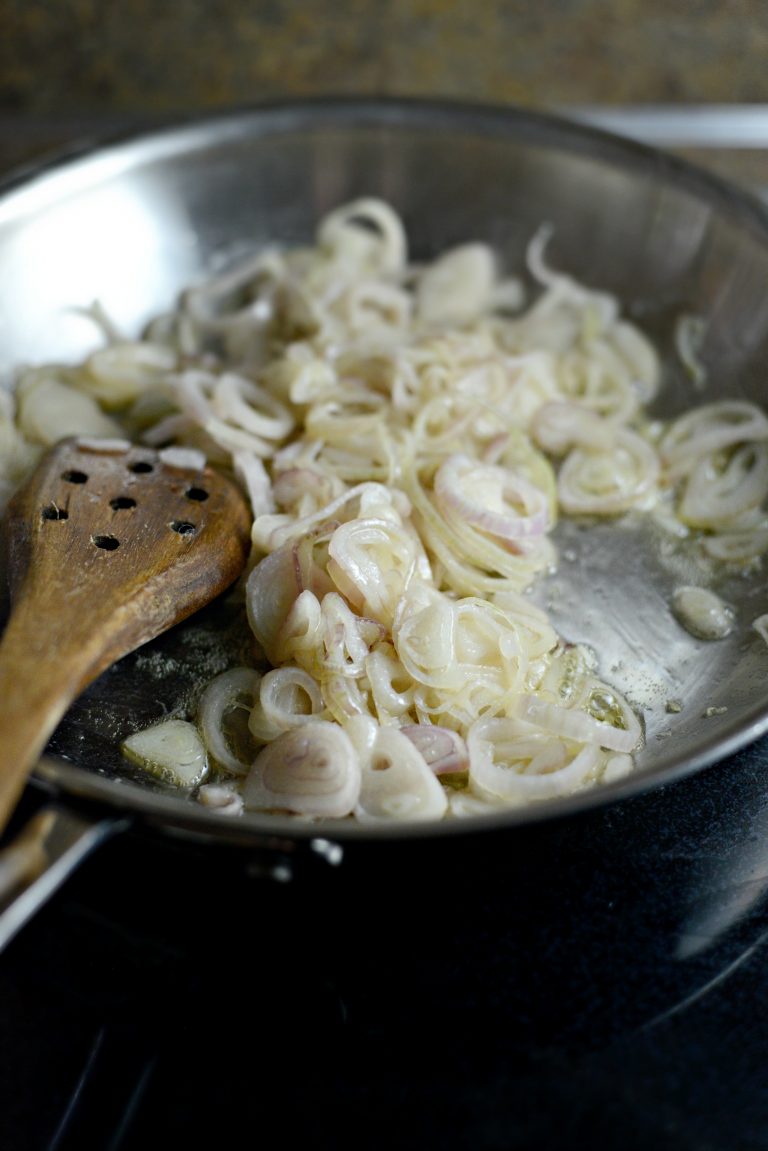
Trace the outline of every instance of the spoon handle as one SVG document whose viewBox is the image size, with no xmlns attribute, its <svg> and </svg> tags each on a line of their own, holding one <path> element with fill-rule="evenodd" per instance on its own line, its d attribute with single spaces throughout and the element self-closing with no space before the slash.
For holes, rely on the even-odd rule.
<svg viewBox="0 0 768 1151">
<path fill-rule="evenodd" d="M 0 643 L 0 747 L 2 751 L 2 767 L 0 771 L 0 830 L 4 828 L 18 800 L 28 774 L 42 752 L 50 736 L 80 688 L 87 647 L 78 643 L 77 628 L 73 629 L 72 638 L 75 642 L 62 646 L 49 634 L 43 638 L 40 611 L 31 600 L 22 596 L 14 609 Z"/>
</svg>

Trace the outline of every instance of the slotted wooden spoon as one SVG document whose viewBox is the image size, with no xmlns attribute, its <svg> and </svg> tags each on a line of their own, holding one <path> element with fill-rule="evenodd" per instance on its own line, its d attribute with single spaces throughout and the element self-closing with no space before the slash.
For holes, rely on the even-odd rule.
<svg viewBox="0 0 768 1151">
<path fill-rule="evenodd" d="M 72 700 L 110 664 L 203 607 L 233 582 L 244 566 L 249 544 L 250 515 L 241 492 L 224 477 L 175 450 L 156 453 L 122 441 L 65 440 L 51 450 L 9 505 L 5 524 L 12 611 L 0 647 L 0 828 L 4 827 L 33 766 Z"/>
</svg>

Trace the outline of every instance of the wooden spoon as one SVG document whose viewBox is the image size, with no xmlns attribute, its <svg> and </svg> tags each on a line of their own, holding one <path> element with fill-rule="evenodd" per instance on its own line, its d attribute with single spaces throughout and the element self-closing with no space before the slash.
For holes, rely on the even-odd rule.
<svg viewBox="0 0 768 1151">
<path fill-rule="evenodd" d="M 67 440 L 54 447 L 9 504 L 6 525 L 12 612 L 0 648 L 0 830 L 5 826 L 29 773 L 72 700 L 109 665 L 207 604 L 237 578 L 245 563 L 249 545 L 250 516 L 244 497 L 233 483 L 205 466 L 202 457 L 175 449 L 155 452 L 121 441 Z"/>
</svg>

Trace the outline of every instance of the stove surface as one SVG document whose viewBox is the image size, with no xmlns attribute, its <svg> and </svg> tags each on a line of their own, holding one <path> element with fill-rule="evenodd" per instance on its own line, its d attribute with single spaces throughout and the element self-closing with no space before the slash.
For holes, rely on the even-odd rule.
<svg viewBox="0 0 768 1151">
<path fill-rule="evenodd" d="M 530 918 L 520 919 L 520 934 L 486 938 L 460 896 L 450 931 L 401 930 L 391 940 L 360 937 L 354 909 L 369 893 L 351 878 L 339 899 L 351 910 L 345 927 L 300 887 L 257 884 L 196 852 L 137 833 L 117 839 L 92 857 L 9 947 L 0 964 L 0 1005 L 5 1055 L 0 1091 L 0 1146 L 15 1151 L 139 1150 L 172 1133 L 176 1144 L 235 1146 L 268 1130 L 317 1147 L 527 1149 L 598 1147 L 613 1151 L 762 1151 L 768 1143 L 768 857 L 765 841 L 768 799 L 763 796 L 768 739 L 729 761 L 637 802 L 631 817 L 609 816 L 624 838 L 625 851 L 595 870 L 588 901 L 602 927 L 562 909 L 562 931 L 540 947 Z M 638 951 L 610 927 L 610 907 L 628 881 L 613 885 L 612 870 L 637 859 L 633 838 L 639 822 L 657 828 L 658 856 L 655 873 L 638 862 Z M 674 948 L 669 947 L 667 891 L 682 881 L 689 885 Z M 502 899 L 504 878 L 483 880 L 490 900 Z M 730 820 L 742 806 L 755 817 Z"/>
</svg>

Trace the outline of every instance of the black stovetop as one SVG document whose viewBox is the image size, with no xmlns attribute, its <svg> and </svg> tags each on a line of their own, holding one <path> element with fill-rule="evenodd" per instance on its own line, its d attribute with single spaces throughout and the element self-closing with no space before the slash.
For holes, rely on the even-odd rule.
<svg viewBox="0 0 768 1151">
<path fill-rule="evenodd" d="M 16 1151 L 144 1148 L 173 1135 L 174 1144 L 240 1146 L 247 1139 L 305 1141 L 320 1147 L 516 1149 L 581 1147 L 689 1151 L 755 1151 L 768 1147 L 768 849 L 762 837 L 768 811 L 768 739 L 730 761 L 637 801 L 628 819 L 621 805 L 603 819 L 622 829 L 623 851 L 595 874 L 595 908 L 602 894 L 637 889 L 645 933 L 637 958 L 605 927 L 563 913 L 564 946 L 528 952 L 530 921 L 519 921 L 520 948 L 504 933 L 478 938 L 471 909 L 457 905 L 455 929 L 434 943 L 411 927 L 383 951 L 355 935 L 355 901 L 367 899 L 352 877 L 342 898 L 349 904 L 348 934 L 338 940 L 332 913 L 291 887 L 256 883 L 196 850 L 139 832 L 118 839 L 88 861 L 0 959 L 0 1007 L 5 1055 L 0 1085 L 0 1146 Z M 681 906 L 677 947 L 670 950 L 666 893 L 684 875 L 697 877 Z M 653 826 L 658 845 L 655 862 L 637 861 L 638 875 L 615 875 L 637 860 L 632 837 L 639 826 Z"/>
</svg>

